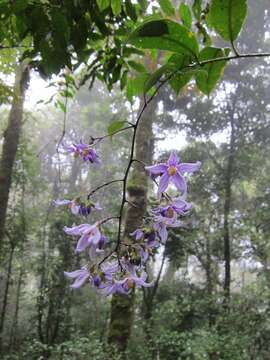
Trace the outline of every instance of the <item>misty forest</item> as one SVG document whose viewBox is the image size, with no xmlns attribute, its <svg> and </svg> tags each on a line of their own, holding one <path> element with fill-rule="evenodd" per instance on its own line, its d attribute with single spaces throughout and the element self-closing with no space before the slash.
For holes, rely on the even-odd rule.
<svg viewBox="0 0 270 360">
<path fill-rule="evenodd" d="M 270 355 L 270 0 L 0 0 L 0 330 L 0 360 L 270 360 Z"/>
</svg>

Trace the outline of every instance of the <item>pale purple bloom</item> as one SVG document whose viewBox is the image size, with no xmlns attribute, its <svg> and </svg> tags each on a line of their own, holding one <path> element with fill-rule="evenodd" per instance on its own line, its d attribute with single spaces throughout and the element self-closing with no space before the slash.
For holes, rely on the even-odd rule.
<svg viewBox="0 0 270 360">
<path fill-rule="evenodd" d="M 98 289 L 101 293 L 107 296 L 114 294 L 115 293 L 128 295 L 129 289 L 124 288 L 125 281 L 126 281 L 125 279 L 121 280 L 117 280 L 113 279 L 110 281 L 106 281 L 108 282 L 101 283 Z"/>
<path fill-rule="evenodd" d="M 104 251 L 103 249 L 107 241 L 107 237 L 106 237 L 103 235 L 101 235 L 100 239 L 98 241 L 94 242 L 91 243 L 91 246 L 89 251 L 89 255 L 91 259 L 93 259 L 98 255 L 100 255 Z"/>
<path fill-rule="evenodd" d="M 154 228 L 157 232 L 160 238 L 162 243 L 165 243 L 168 237 L 168 234 L 167 227 L 178 227 L 182 225 L 182 223 L 181 222 L 177 220 L 176 215 L 170 218 L 171 217 L 166 217 L 159 215 L 155 217 L 153 226 Z"/>
<path fill-rule="evenodd" d="M 88 270 L 84 267 L 82 269 L 73 271 L 74 272 L 64 272 L 64 274 L 67 278 L 71 279 L 75 279 L 74 283 L 69 287 L 73 288 L 77 288 L 81 287 L 90 277 L 90 274 Z"/>
<path fill-rule="evenodd" d="M 76 251 L 77 252 L 81 252 L 87 248 L 88 246 L 92 246 L 96 249 L 97 249 L 100 243 L 101 237 L 102 236 L 99 229 L 98 224 L 100 223 L 95 223 L 94 225 L 84 224 L 80 224 L 82 225 L 71 227 L 73 228 L 64 227 L 64 230 L 68 235 L 81 236 L 77 244 Z"/>
<path fill-rule="evenodd" d="M 139 287 L 149 287 L 153 285 L 153 283 L 146 283 L 145 279 L 146 281 L 147 276 L 146 272 L 143 272 L 140 277 L 135 274 L 136 273 L 130 274 L 124 278 L 119 280 L 115 279 L 102 283 L 99 285 L 98 290 L 105 295 L 108 296 L 115 293 L 123 294 L 127 295 L 136 285 Z"/>
<path fill-rule="evenodd" d="M 184 173 L 192 173 L 200 169 L 201 164 L 200 162 L 192 163 L 180 163 L 178 158 L 176 154 L 172 152 L 167 162 L 168 163 L 161 163 L 156 165 L 150 166 L 146 166 L 145 169 L 149 172 L 151 176 L 157 177 L 161 175 L 158 188 L 158 195 L 160 196 L 167 188 L 171 181 L 181 193 L 186 194 L 187 192 L 187 185 L 185 180 L 183 176 Z"/>
<path fill-rule="evenodd" d="M 94 276 L 92 280 L 94 285 L 94 286 L 99 287 L 101 284 L 101 278 L 98 274 Z"/>
<path fill-rule="evenodd" d="M 191 210 L 192 206 L 191 204 L 187 202 L 182 198 L 175 198 L 169 205 L 153 209 L 152 212 L 155 215 L 160 215 L 164 217 L 173 218 L 176 214 L 184 216 L 185 215 Z"/>
<path fill-rule="evenodd" d="M 92 209 L 93 208 L 97 210 L 101 210 L 102 209 L 99 204 L 99 203 L 88 202 L 87 204 L 80 202 L 79 198 L 71 200 L 54 200 L 53 203 L 56 207 L 57 206 L 67 205 L 70 209 L 72 213 L 72 214 L 77 215 L 87 216 L 91 213 Z"/>
<path fill-rule="evenodd" d="M 105 279 L 108 280 L 112 280 L 113 276 L 114 275 L 118 272 L 120 271 L 120 267 L 118 261 L 114 261 L 116 262 L 108 263 L 104 263 L 101 265 L 101 269 L 103 273 Z"/>
<path fill-rule="evenodd" d="M 154 229 L 146 230 L 138 229 L 129 235 L 134 236 L 137 241 L 142 240 L 144 240 L 144 243 L 139 245 L 139 250 L 140 256 L 142 263 L 145 263 L 149 257 L 149 253 L 151 253 L 153 248 L 158 247 L 159 243 L 156 239 L 156 233 Z"/>
<path fill-rule="evenodd" d="M 135 285 L 137 285 L 139 287 L 149 287 L 153 286 L 153 282 L 149 283 L 146 283 L 147 275 L 147 273 L 142 271 L 141 276 L 137 276 L 135 273 L 131 275 L 129 279 L 132 279 L 134 281 Z"/>
<path fill-rule="evenodd" d="M 133 232 L 129 234 L 132 236 L 135 236 L 135 239 L 138 240 L 142 239 L 144 235 L 144 233 L 142 229 L 137 229 Z"/>
<path fill-rule="evenodd" d="M 76 157 L 80 156 L 85 162 L 88 161 L 92 163 L 99 164 L 100 162 L 99 156 L 93 148 L 92 146 L 82 142 L 82 140 L 81 139 L 80 143 L 69 145 L 71 146 L 65 146 L 65 148 L 68 152 L 69 153 L 73 154 Z"/>
</svg>

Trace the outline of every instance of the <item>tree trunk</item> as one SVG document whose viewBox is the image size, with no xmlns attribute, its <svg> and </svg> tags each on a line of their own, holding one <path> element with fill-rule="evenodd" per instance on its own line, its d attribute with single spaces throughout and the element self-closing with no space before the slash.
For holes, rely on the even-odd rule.
<svg viewBox="0 0 270 360">
<path fill-rule="evenodd" d="M 108 342 L 116 346 L 117 350 L 124 353 L 131 333 L 131 329 L 133 321 L 134 291 L 129 296 L 123 295 L 113 295 L 111 305 L 110 323 L 109 326 Z M 128 186 L 129 201 L 136 205 L 136 208 L 129 206 L 127 210 L 125 221 L 124 237 L 128 238 L 130 233 L 140 226 L 146 210 L 148 180 L 142 165 L 136 162 Z M 153 148 L 153 143 L 152 124 L 157 102 L 155 98 L 148 106 L 144 113 L 137 131 L 135 158 L 149 164 L 152 162 Z"/>
<path fill-rule="evenodd" d="M 225 303 L 228 303 L 230 298 L 231 271 L 231 267 L 230 265 L 231 261 L 231 257 L 230 230 L 229 217 L 231 209 L 231 191 L 233 172 L 234 161 L 235 149 L 235 134 L 234 111 L 231 115 L 230 126 L 231 124 L 231 129 L 230 144 L 228 160 L 225 181 L 225 191 L 224 214 L 223 236 L 224 244 L 224 256 L 225 268 L 224 289 Z"/>
<path fill-rule="evenodd" d="M 23 106 L 25 94 L 27 88 L 29 76 L 29 70 L 28 61 L 24 60 L 18 67 L 15 79 L 14 92 L 14 96 L 8 120 L 8 125 L 4 134 L 4 140 L 2 154 L 0 161 L 0 250 L 1 252 L 5 229 L 5 224 L 9 193 L 11 185 L 12 171 L 18 146 L 22 126 L 23 112 Z"/>
<path fill-rule="evenodd" d="M 11 330 L 9 344 L 9 349 L 13 349 L 16 348 L 17 344 L 17 335 L 18 321 L 20 305 L 21 288 L 23 280 L 24 272 L 24 268 L 21 264 L 16 292 L 16 296 L 15 309 Z"/>
<path fill-rule="evenodd" d="M 3 339 L 3 333 L 5 320 L 7 304 L 8 304 L 8 298 L 10 282 L 11 274 L 12 270 L 12 266 L 13 258 L 15 247 L 12 243 L 11 246 L 9 257 L 7 273 L 6 285 L 5 286 L 3 301 L 1 313 L 0 324 L 0 353 L 2 353 Z"/>
</svg>

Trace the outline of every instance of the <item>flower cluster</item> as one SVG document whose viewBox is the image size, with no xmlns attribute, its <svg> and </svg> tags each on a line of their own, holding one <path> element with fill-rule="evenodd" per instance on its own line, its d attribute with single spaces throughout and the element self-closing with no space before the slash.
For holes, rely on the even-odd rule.
<svg viewBox="0 0 270 360">
<path fill-rule="evenodd" d="M 103 219 L 92 224 L 85 223 L 71 227 L 64 227 L 65 233 L 78 238 L 75 253 L 88 253 L 89 262 L 80 269 L 72 272 L 65 272 L 65 276 L 73 281 L 71 288 L 78 288 L 86 283 L 91 284 L 100 294 L 109 295 L 114 293 L 127 294 L 136 286 L 141 287 L 153 286 L 153 282 L 147 282 L 147 274 L 145 270 L 145 265 L 147 261 L 156 251 L 159 246 L 167 241 L 168 235 L 168 229 L 182 226 L 181 218 L 189 213 L 192 206 L 187 201 L 187 186 L 185 174 L 196 172 L 201 166 L 200 162 L 194 163 L 180 163 L 176 154 L 172 153 L 167 162 L 145 167 L 146 171 L 158 186 L 158 197 L 161 205 L 150 210 L 147 219 L 143 222 L 141 227 L 130 233 L 130 238 L 126 243 L 118 239 L 116 246 L 110 253 L 106 253 L 106 248 L 110 243 L 109 239 L 103 233 L 103 226 L 107 221 L 120 218 L 119 216 Z M 54 202 L 56 206 L 67 205 L 73 214 L 88 217 L 93 209 L 100 210 L 99 204 L 89 201 L 85 203 L 81 202 L 79 198 L 71 200 L 58 200 Z M 85 161 L 96 162 L 96 153 L 92 147 L 81 142 L 71 146 L 67 151 L 81 157 Z M 178 197 L 172 198 L 166 192 L 170 183 L 174 184 L 179 193 Z"/>
</svg>

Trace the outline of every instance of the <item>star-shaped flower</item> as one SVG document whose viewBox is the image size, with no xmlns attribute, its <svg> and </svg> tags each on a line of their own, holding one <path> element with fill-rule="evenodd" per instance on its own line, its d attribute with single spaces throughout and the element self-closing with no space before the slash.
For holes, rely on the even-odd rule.
<svg viewBox="0 0 270 360">
<path fill-rule="evenodd" d="M 145 168 L 151 175 L 155 177 L 157 176 L 161 176 L 158 188 L 158 195 L 160 196 L 167 188 L 171 181 L 184 196 L 187 192 L 187 186 L 186 181 L 183 176 L 184 173 L 192 173 L 198 170 L 201 166 L 201 162 L 191 163 L 180 163 L 178 158 L 176 154 L 172 152 L 167 162 L 168 163 L 161 163 L 156 165 L 150 166 L 146 166 Z"/>
</svg>

